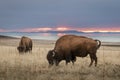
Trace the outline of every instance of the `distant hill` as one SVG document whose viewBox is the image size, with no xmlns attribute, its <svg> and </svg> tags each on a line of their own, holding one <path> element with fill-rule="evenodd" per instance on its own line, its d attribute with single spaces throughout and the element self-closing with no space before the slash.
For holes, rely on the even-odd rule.
<svg viewBox="0 0 120 80">
<path fill-rule="evenodd" d="M 0 34 L 0 39 L 17 39 L 19 38 L 9 36 L 1 35 Z"/>
</svg>

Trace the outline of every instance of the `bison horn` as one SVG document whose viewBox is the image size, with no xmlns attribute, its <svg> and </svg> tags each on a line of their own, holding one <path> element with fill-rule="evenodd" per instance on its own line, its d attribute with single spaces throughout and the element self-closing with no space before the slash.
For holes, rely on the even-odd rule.
<svg viewBox="0 0 120 80">
<path fill-rule="evenodd" d="M 55 51 L 53 51 L 53 53 L 52 57 L 56 56 L 55 55 Z"/>
</svg>

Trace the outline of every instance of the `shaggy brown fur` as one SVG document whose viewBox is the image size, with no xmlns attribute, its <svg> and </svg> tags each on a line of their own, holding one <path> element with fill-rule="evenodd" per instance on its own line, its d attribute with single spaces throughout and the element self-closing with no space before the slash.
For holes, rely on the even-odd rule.
<svg viewBox="0 0 120 80">
<path fill-rule="evenodd" d="M 96 53 L 98 48 L 100 47 L 101 43 L 99 40 L 93 40 L 93 39 L 82 36 L 70 35 L 65 35 L 61 37 L 60 37 L 56 42 L 54 50 L 54 54 L 55 53 L 53 57 L 55 61 L 55 64 L 58 65 L 61 60 L 66 60 L 66 64 L 71 61 L 74 63 L 76 61 L 76 57 L 86 57 L 89 53 L 91 60 L 91 62 L 89 66 L 91 66 L 94 60 L 95 62 L 95 67 L 97 64 L 97 60 Z M 98 43 L 99 41 L 99 45 Z"/>
<path fill-rule="evenodd" d="M 32 51 L 32 48 L 33 44 L 31 39 L 27 37 L 23 36 L 20 41 L 19 46 L 17 48 L 19 52 L 19 53 L 23 52 L 27 52 L 30 51 L 28 52 Z"/>
</svg>

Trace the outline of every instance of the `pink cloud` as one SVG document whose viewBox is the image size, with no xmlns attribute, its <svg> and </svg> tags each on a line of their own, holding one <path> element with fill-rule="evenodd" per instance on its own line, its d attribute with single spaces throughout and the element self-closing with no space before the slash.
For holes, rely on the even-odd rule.
<svg viewBox="0 0 120 80">
<path fill-rule="evenodd" d="M 21 30 L 19 30 L 17 31 L 24 32 L 40 32 L 53 31 L 65 31 L 74 30 L 80 32 L 120 32 L 120 28 L 114 28 L 116 27 L 110 28 L 100 28 L 102 27 L 99 28 L 95 27 L 89 28 L 85 28 L 71 27 L 60 27 L 54 28 L 44 27 L 42 28 L 29 28 Z"/>
<path fill-rule="evenodd" d="M 8 30 L 0 29 L 0 32 L 15 32 L 13 31 L 20 32 L 41 32 L 54 31 L 65 31 L 74 30 L 80 32 L 120 32 L 120 27 L 114 27 L 114 26 L 109 28 L 108 26 L 107 28 L 102 26 L 103 27 L 94 27 L 96 26 L 92 27 L 76 27 L 62 26 L 59 26 L 55 27 L 51 28 L 53 27 L 42 27 L 38 28 L 40 27 L 36 28 L 30 28 L 20 29 Z M 60 35 L 62 34 L 57 34 Z"/>
<path fill-rule="evenodd" d="M 18 30 L 18 31 L 23 32 L 40 32 L 40 31 L 44 32 L 52 30 L 53 29 L 48 27 L 45 27 L 41 28 L 27 28 L 22 30 Z"/>
<path fill-rule="evenodd" d="M 116 27 L 109 27 L 111 28 L 107 27 L 108 28 L 104 27 L 93 27 L 95 28 L 91 27 L 93 28 L 85 28 L 77 29 L 77 31 L 88 32 L 120 32 L 120 28 Z"/>
<path fill-rule="evenodd" d="M 66 31 L 71 29 L 68 27 L 64 27 L 63 26 L 55 28 L 56 31 Z"/>
<path fill-rule="evenodd" d="M 47 27 L 44 27 L 40 28 L 27 28 L 19 30 L 16 31 L 25 32 L 40 32 L 53 31 L 66 31 L 71 30 L 71 28 L 65 27 L 61 27 L 53 28 Z"/>
</svg>

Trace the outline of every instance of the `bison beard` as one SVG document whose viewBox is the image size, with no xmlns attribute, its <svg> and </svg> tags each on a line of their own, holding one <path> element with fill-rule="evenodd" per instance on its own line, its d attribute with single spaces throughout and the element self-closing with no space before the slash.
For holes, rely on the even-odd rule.
<svg viewBox="0 0 120 80">
<path fill-rule="evenodd" d="M 48 52 L 47 59 L 50 65 L 51 63 L 51 65 L 55 64 L 56 66 L 59 65 L 60 61 L 65 60 L 67 65 L 71 60 L 74 65 L 75 60 L 76 62 L 76 57 L 86 57 L 89 53 L 91 61 L 91 62 L 89 66 L 90 66 L 94 63 L 92 62 L 95 61 L 95 66 L 97 66 L 97 60 L 96 53 L 98 48 L 100 47 L 101 43 L 99 40 L 93 40 L 93 39 L 82 36 L 71 35 L 67 35 L 60 37 L 56 42 L 54 49 L 53 50 L 52 49 L 50 53 Z M 49 57 L 51 58 L 48 59 L 48 57 Z"/>
</svg>

